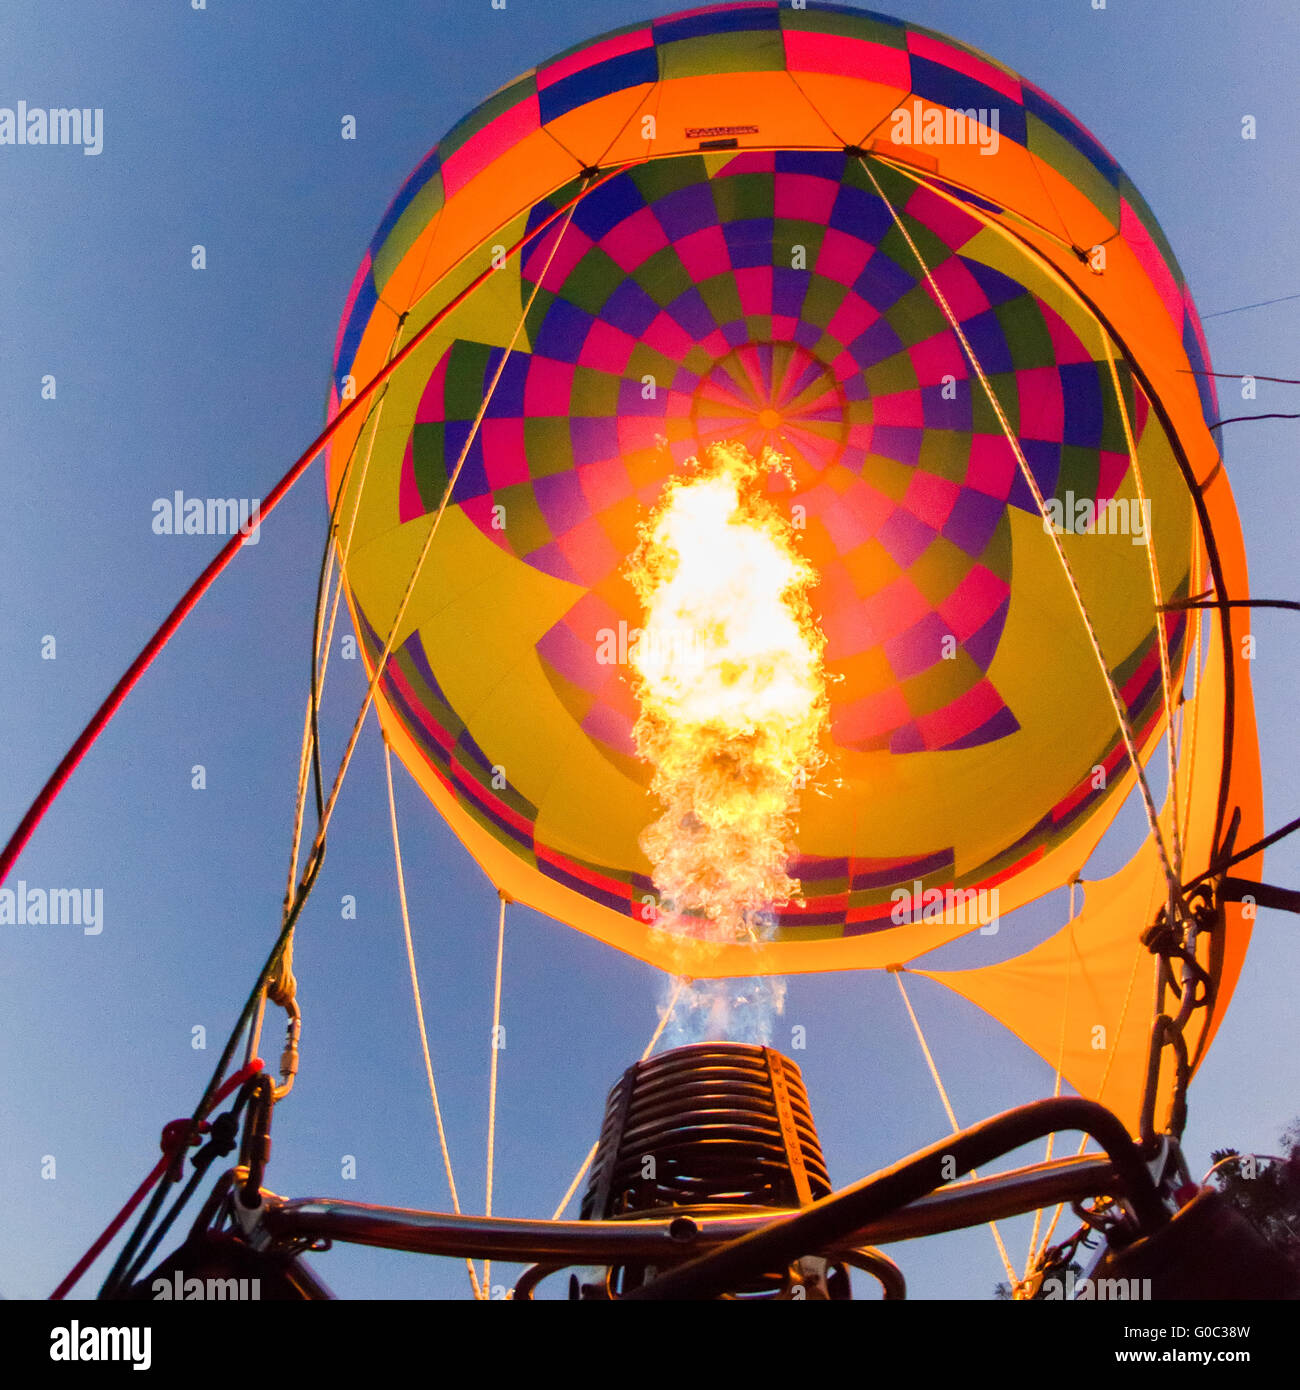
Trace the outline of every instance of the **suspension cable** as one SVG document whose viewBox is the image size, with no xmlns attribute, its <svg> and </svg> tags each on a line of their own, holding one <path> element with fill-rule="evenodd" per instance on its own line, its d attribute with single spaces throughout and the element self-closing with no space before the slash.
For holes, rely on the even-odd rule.
<svg viewBox="0 0 1300 1390">
<path fill-rule="evenodd" d="M 1285 419 L 1289 420 L 1300 419 L 1300 413 L 1270 412 L 1266 413 L 1250 414 L 1224 418 L 1213 423 L 1208 426 L 1212 431 L 1229 424 L 1248 421 Z"/>
<path fill-rule="evenodd" d="M 1118 1024 L 1116 1028 L 1116 1040 L 1122 1033 L 1133 995 L 1139 967 L 1146 953 L 1139 941 L 1136 949 Z M 1045 1252 L 1064 1210 L 1064 1203 L 1057 1205 L 1039 1248 L 1039 1258 Z M 1096 1092 L 1096 1098 L 1099 1103 L 1118 1052 L 1118 1046 L 1109 1048 L 1105 1068 Z M 1089 1137 L 1085 1132 L 1076 1152 L 1076 1157 L 1083 1157 L 1089 1142 Z"/>
<path fill-rule="evenodd" d="M 656 1029 L 639 1059 L 642 1063 L 648 1059 L 661 1037 L 669 1020 L 675 1009 L 685 984 L 685 978 L 678 976 L 674 980 L 674 987 L 668 1003 L 660 1016 Z M 551 1220 L 559 1220 L 572 1199 L 595 1157 L 598 1146 L 593 1144 L 552 1216 Z"/>
<path fill-rule="evenodd" d="M 491 1037 L 485 1203 L 485 1216 L 492 1216 L 494 1174 L 495 1132 L 498 1084 L 498 1061 L 501 1048 L 501 1027 L 500 1023 L 506 905 L 507 899 L 504 893 L 499 893 L 499 908 L 494 990 L 493 1022 Z M 490 1272 L 491 1262 L 485 1258 L 484 1265 L 482 1298 L 491 1297 Z"/>
<path fill-rule="evenodd" d="M 538 296 L 582 195 L 572 201 L 553 241 L 545 263 L 534 285 L 478 410 L 446 484 L 377 659 L 361 708 L 356 718 L 325 806 L 317 839 L 318 845 L 323 838 L 347 772 L 367 714 L 373 702 L 407 609 L 460 475 L 503 374 Z M 585 180 L 585 192 L 595 185 Z"/>
<path fill-rule="evenodd" d="M 1174 705 L 1172 667 L 1164 610 L 1164 599 L 1151 523 L 1143 526 L 1146 553 L 1154 601 L 1155 624 L 1161 671 L 1162 690 L 1166 719 L 1166 743 L 1169 781 L 1168 801 L 1171 818 L 1170 833 L 1174 876 L 1181 883 L 1182 871 L 1182 850 L 1177 790 L 1178 765 L 1174 734 Z M 1138 450 L 1111 343 L 1109 333 L 1102 329 L 1101 337 L 1121 419 L 1139 504 L 1145 521 L 1151 514 L 1145 490 Z"/>
<path fill-rule="evenodd" d="M 210 587 L 246 543 L 246 536 L 238 530 L 189 587 L 129 666 L 50 775 L 0 853 L 0 883 L 4 882 L 40 822 L 84 757 L 123 704 L 128 695 Z M 492 265 L 458 291 L 368 383 L 359 389 L 355 398 L 340 410 L 267 494 L 258 513 L 264 522 L 336 433 L 469 296 L 497 272 Z M 543 233 L 563 216 L 571 217 L 575 205 L 593 189 L 618 176 L 635 161 L 628 161 L 591 177 L 577 195 L 507 249 L 510 256 Z"/>
<path fill-rule="evenodd" d="M 337 543 L 337 528 L 352 465 L 351 457 L 346 465 L 332 511 L 318 579 L 314 611 L 310 684 L 305 710 L 296 789 L 284 913 L 288 913 L 294 900 L 309 775 L 313 781 L 318 819 L 323 809 L 323 781 L 320 756 L 319 711 L 334 628 L 361 497 L 387 391 L 386 385 L 376 396 L 361 430 L 373 425 L 356 492 L 356 503 L 352 511 L 347 536 L 341 549 Z M 289 1020 L 281 1084 L 276 1088 L 275 1099 L 282 1099 L 292 1088 L 298 1062 L 297 1051 L 301 1020 L 292 968 L 293 938 L 288 938 L 274 974 L 260 994 L 247 1037 L 245 1061 L 251 1059 L 259 1048 L 267 996 L 286 1010 Z M 322 629 L 322 612 L 332 581 L 336 552 L 340 564 L 327 628 Z M 396 339 L 388 352 L 390 361 L 396 348 Z"/>
<path fill-rule="evenodd" d="M 309 859 L 292 909 L 258 974 L 253 987 L 226 1042 L 206 1088 L 188 1123 L 186 1145 L 200 1132 L 201 1123 L 223 1093 L 223 1079 L 245 1028 L 250 1024 L 266 983 L 273 973 L 285 945 L 292 935 L 297 920 L 313 889 L 324 858 L 317 855 Z M 165 1186 L 161 1185 L 155 1190 L 152 1198 L 101 1287 L 100 1298 L 110 1297 L 120 1284 L 140 1242 L 156 1220 L 165 1197 Z"/>
<path fill-rule="evenodd" d="M 1074 928 L 1076 916 L 1076 894 L 1080 881 L 1077 874 L 1069 880 L 1069 907 L 1066 978 L 1054 1078 L 1053 1098 L 1059 1097 L 1063 1078 L 1063 1066 L 1069 1007 L 1070 987 L 1076 948 Z M 1035 1210 L 1026 1259 L 1025 1274 L 1021 1284 L 1027 1283 L 1038 1259 L 1038 1237 L 1044 1209 L 1040 1207 Z M 1050 1163 L 1053 1158 L 1055 1130 L 1047 1136 L 1044 1163 Z M 1058 1205 L 1057 1212 L 1058 1217 L 1062 1208 Z"/>
<path fill-rule="evenodd" d="M 902 979 L 905 967 L 890 967 L 890 972 L 894 975 L 923 1054 L 953 1132 L 958 1134 L 961 1129 L 916 1014 L 912 1006 Z M 1018 1285 L 1017 1273 L 996 1223 L 992 1221 L 988 1223 L 1008 1278 L 1013 1289 Z M 978 1173 L 971 1169 L 971 1177 L 978 1177 Z"/>
<path fill-rule="evenodd" d="M 428 1086 L 433 1108 L 443 1164 L 448 1181 L 453 1211 L 459 1215 L 461 1210 L 435 1078 L 422 1003 L 422 997 L 414 952 L 396 810 L 390 745 L 385 737 L 384 751 L 387 791 L 395 860 L 395 868 L 405 945 L 420 1042 Z M 482 1297 L 473 1260 L 467 1258 L 466 1263 L 475 1299 Z"/>
<path fill-rule="evenodd" d="M 1261 307 L 1267 307 L 1279 303 L 1292 301 L 1300 298 L 1300 293 L 1295 293 L 1231 308 L 1206 314 L 1200 315 L 1202 321 L 1245 311 Z"/>
<path fill-rule="evenodd" d="M 1300 385 L 1300 379 L 1295 379 L 1264 375 L 1252 372 L 1242 373 L 1185 368 L 1179 368 L 1180 373 L 1211 377 L 1258 381 L 1280 384 L 1291 384 Z"/>
<path fill-rule="evenodd" d="M 326 558 L 319 584 L 313 622 L 312 680 L 305 717 L 304 758 L 301 766 L 289 870 L 290 892 L 296 875 L 303 821 L 306 773 L 306 746 L 308 738 L 315 758 L 317 808 L 319 816 L 323 811 L 319 759 L 319 709 L 328 667 L 337 616 L 344 587 L 354 534 L 375 443 L 378 437 L 387 386 L 375 397 L 370 414 L 360 429 L 363 434 L 369 426 L 369 438 L 354 492 L 355 500 L 349 515 L 346 534 L 341 545 L 338 541 L 339 514 L 352 481 L 351 472 L 354 455 L 349 458 L 341 477 L 326 544 Z M 338 579 L 333 588 L 328 621 L 322 628 L 321 617 L 325 596 L 330 594 L 332 572 L 337 557 Z M 401 326 L 389 350 L 389 361 L 397 350 Z"/>
<path fill-rule="evenodd" d="M 1181 888 L 1166 850 L 1152 793 L 1138 753 L 1132 727 L 1062 541 L 1051 523 L 1042 492 L 1002 406 L 967 336 L 904 221 L 884 191 L 866 158 L 859 156 L 859 161 L 923 272 L 931 292 L 957 338 L 978 379 L 1014 454 L 1022 476 L 1035 502 L 1047 533 L 1052 542 L 1105 682 L 1127 752 L 1138 783 L 1158 856 L 1172 895 L 1181 903 Z"/>
<path fill-rule="evenodd" d="M 183 1144 L 194 1142 L 183 1121 L 164 1127 L 162 1144 L 165 1153 L 127 1202 L 50 1296 L 51 1301 L 62 1300 L 99 1256 L 153 1186 L 174 1165 L 177 1152 Z M 231 1077 L 216 1094 L 212 1103 L 212 1109 L 263 1067 L 260 1059 L 254 1059 Z"/>
</svg>

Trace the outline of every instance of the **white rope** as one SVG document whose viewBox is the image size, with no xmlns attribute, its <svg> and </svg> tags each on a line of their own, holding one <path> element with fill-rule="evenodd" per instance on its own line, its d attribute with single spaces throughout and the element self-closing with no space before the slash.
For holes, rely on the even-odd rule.
<svg viewBox="0 0 1300 1390">
<path fill-rule="evenodd" d="M 1185 760 L 1188 770 L 1183 806 L 1183 824 L 1190 822 L 1193 784 L 1196 770 L 1196 753 L 1200 720 L 1194 720 L 1191 726 Z M 1194 630 L 1191 657 L 1194 687 L 1193 700 L 1199 697 L 1202 654 L 1202 634 L 1207 615 L 1189 609 L 1188 620 Z M 1186 701 L 1180 704 L 1180 739 L 1186 726 Z M 1200 592 L 1201 576 L 1198 568 L 1193 578 L 1191 592 Z"/>
<path fill-rule="evenodd" d="M 899 967 L 890 971 L 895 976 L 899 989 L 929 1070 L 938 1092 L 953 1132 L 959 1132 L 960 1126 L 916 1015 L 911 1004 L 902 980 L 903 968 Z M 988 1224 L 1012 1288 L 1017 1287 L 1018 1281 L 1015 1269 L 996 1223 L 991 1220 Z M 971 1168 L 971 1176 L 978 1178 L 978 1173 Z"/>
<path fill-rule="evenodd" d="M 285 901 L 287 905 L 292 902 L 297 877 L 309 771 L 311 763 L 312 725 L 312 695 L 309 689 L 305 704 L 300 756 Z M 325 593 L 329 592 L 333 579 L 336 550 L 335 540 L 331 538 L 327 547 L 325 582 Z M 316 672 L 317 707 L 323 686 L 323 674 L 321 662 L 321 645 L 317 646 L 312 656 Z M 324 633 L 317 634 L 318 644 Z"/>
<path fill-rule="evenodd" d="M 1130 762 L 1136 776 L 1158 856 L 1172 895 L 1181 901 L 1181 887 L 1175 874 L 1165 846 L 1152 793 L 1139 757 L 1134 736 L 1122 698 L 1116 686 L 1073 570 L 1061 540 L 1050 520 L 1043 495 L 1002 406 L 963 329 L 899 213 L 885 193 L 866 159 L 859 155 L 859 162 L 920 266 L 934 299 L 939 305 L 977 376 L 1017 461 L 1022 476 L 1035 501 L 1047 535 L 1051 539 L 1106 685 Z"/>
<path fill-rule="evenodd" d="M 662 1013 L 655 1030 L 640 1059 L 643 1062 L 648 1059 L 659 1040 L 675 1008 L 686 981 L 681 977 L 675 977 L 674 989 L 667 1005 Z M 595 1157 L 598 1145 L 593 1145 L 590 1150 L 552 1216 L 551 1220 L 559 1220 L 572 1199 Z"/>
<path fill-rule="evenodd" d="M 454 1212 L 460 1215 L 461 1209 L 436 1084 L 426 1026 L 413 943 L 395 803 L 391 751 L 385 738 L 384 743 L 385 768 L 397 883 L 406 951 L 420 1041 L 427 1081 L 435 1118 L 441 1152 Z M 466 1263 L 475 1298 L 482 1297 L 473 1261 L 467 1258 Z"/>
<path fill-rule="evenodd" d="M 1127 1017 L 1140 964 L 1146 952 L 1142 944 L 1138 943 L 1120 1016 L 1115 1035 L 1117 1044 Z M 1064 1209 L 1064 1204 L 1058 1204 L 1034 1260 L 1035 1264 L 1047 1248 Z M 1115 1046 L 1109 1049 L 1106 1065 L 1095 1097 L 1099 1103 L 1119 1049 Z M 1090 1139 L 1085 1134 L 1076 1151 L 1076 1157 L 1084 1156 Z"/>
<path fill-rule="evenodd" d="M 464 465 L 495 392 L 538 296 L 560 244 L 578 206 L 579 199 L 572 204 L 555 237 L 542 270 L 535 283 L 481 403 L 442 495 L 396 611 L 345 749 L 325 806 L 313 851 L 318 854 L 324 842 L 326 830 L 348 769 L 367 714 L 372 704 L 403 619 Z"/>
<path fill-rule="evenodd" d="M 316 633 L 313 666 L 315 673 L 315 698 L 318 711 L 323 691 L 333 633 L 353 531 L 387 388 L 385 384 L 367 416 L 367 425 L 373 419 L 374 426 L 364 460 L 346 540 L 340 550 L 335 533 L 327 543 L 322 593 L 329 594 L 337 556 L 339 563 L 338 582 L 334 589 L 328 627 Z M 291 847 L 282 919 L 286 919 L 294 903 L 313 739 L 312 716 L 313 695 L 309 689 L 305 706 L 291 839 Z M 245 1062 L 251 1061 L 258 1048 L 265 1015 L 267 991 L 262 989 L 246 1043 Z M 276 974 L 282 979 L 292 960 L 292 940 L 288 940 L 281 955 Z M 351 458 L 340 481 L 340 495 L 348 485 Z M 397 348 L 396 340 L 389 350 L 389 360 Z"/>
<path fill-rule="evenodd" d="M 485 1206 L 485 1216 L 492 1216 L 494 1172 L 495 1133 L 498 1080 L 498 1061 L 500 1049 L 500 1024 L 506 897 L 502 894 L 499 898 L 499 911 L 495 973 L 493 1021 L 491 1040 Z M 482 1298 L 491 1297 L 490 1273 L 491 1261 L 485 1259 Z"/>
<path fill-rule="evenodd" d="M 1069 881 L 1069 911 L 1067 953 L 1067 968 L 1054 1082 L 1053 1098 L 1060 1096 L 1063 1073 L 1063 1065 L 1069 1006 L 1070 987 L 1075 949 L 1074 923 L 1076 916 L 1076 890 L 1080 883 L 1076 876 Z M 1027 1283 L 1037 1262 L 1038 1254 L 1038 1239 L 1044 1208 L 1036 1208 L 1027 1252 L 1025 1274 L 1021 1284 Z M 1053 1156 L 1056 1132 L 1052 1131 L 1047 1136 L 1044 1163 L 1050 1163 Z M 1058 1206 L 1056 1215 L 1059 1219 L 1062 1206 Z"/>
<path fill-rule="evenodd" d="M 360 505 L 387 392 L 386 384 L 368 415 L 366 424 L 372 426 L 355 492 L 355 501 L 351 509 L 346 533 L 342 545 L 338 543 L 337 526 L 328 546 L 323 592 L 330 594 L 336 559 L 338 563 L 338 576 L 333 588 L 328 622 L 317 635 L 317 646 L 313 654 L 316 671 L 316 703 L 318 711 L 323 693 L 336 621 Z M 310 760 L 312 695 L 309 690 L 304 715 L 303 747 L 301 753 L 286 901 L 292 900 L 297 871 L 305 809 L 305 799 Z M 351 458 L 339 483 L 340 496 L 344 497 L 350 484 Z M 390 347 L 389 361 L 397 349 L 401 332 Z"/>
<path fill-rule="evenodd" d="M 1162 587 L 1151 524 L 1143 524 L 1145 546 L 1154 600 L 1155 621 L 1161 669 L 1162 691 L 1166 715 L 1166 739 L 1169 783 L 1168 802 L 1170 808 L 1172 856 L 1175 877 L 1181 884 L 1182 866 L 1182 850 L 1178 805 L 1178 768 L 1175 742 L 1173 682 Z M 1103 328 L 1101 334 L 1103 346 L 1122 422 L 1139 503 L 1145 523 L 1151 513 L 1145 490 L 1136 442 L 1108 332 Z"/>
</svg>

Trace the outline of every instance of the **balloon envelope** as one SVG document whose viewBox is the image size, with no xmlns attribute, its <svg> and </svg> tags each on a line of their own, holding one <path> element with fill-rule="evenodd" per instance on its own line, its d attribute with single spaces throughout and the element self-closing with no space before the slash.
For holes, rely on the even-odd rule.
<svg viewBox="0 0 1300 1390">
<path fill-rule="evenodd" d="M 1186 864 L 1200 872 L 1239 811 L 1238 844 L 1259 834 L 1259 785 L 1241 614 L 1157 614 L 1149 542 L 1163 600 L 1247 591 L 1239 527 L 1211 433 L 1216 407 L 1201 326 L 1179 267 L 1145 201 L 1101 143 L 1040 89 L 968 46 L 887 17 L 811 3 L 713 6 L 620 29 L 549 61 L 492 96 L 430 151 L 390 207 L 359 269 L 339 331 L 331 411 L 439 313 L 446 317 L 329 452 L 329 485 L 347 552 L 347 596 L 373 670 L 458 460 L 464 461 L 394 638 L 377 705 L 392 746 L 472 854 L 503 892 L 663 967 L 714 975 L 891 966 L 972 930 L 970 917 L 916 920 L 914 887 L 996 892 L 1003 915 L 1076 876 L 1135 785 L 1111 696 L 1054 543 L 1009 439 L 943 307 L 956 318 L 1046 503 L 1143 759 L 1166 731 L 1157 623 L 1163 623 L 1180 713 L 1178 811 Z M 655 925 L 654 888 L 638 837 L 658 812 L 633 749 L 629 653 L 641 615 L 623 567 L 666 478 L 711 440 L 775 447 L 791 461 L 795 490 L 782 494 L 822 581 L 813 595 L 831 677 L 831 764 L 823 795 L 804 796 L 795 865 L 805 899 L 782 910 L 775 940 L 690 955 Z M 1066 1074 L 1088 1095 L 1109 1084 L 1130 1112 L 1146 1043 L 1151 956 L 1135 942 L 1167 891 L 1150 841 L 1123 873 L 1089 894 L 1067 937 L 968 978 L 967 992 L 1054 1061 L 1067 979 L 1094 972 L 1067 1019 Z M 1249 929 L 1233 908 L 1213 968 L 1230 988 Z M 1088 1028 L 1111 1026 L 1102 1056 Z"/>
</svg>

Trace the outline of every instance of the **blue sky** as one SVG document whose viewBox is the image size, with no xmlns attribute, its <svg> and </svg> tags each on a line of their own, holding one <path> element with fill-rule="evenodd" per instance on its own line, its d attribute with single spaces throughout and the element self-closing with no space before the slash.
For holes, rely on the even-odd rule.
<svg viewBox="0 0 1300 1390">
<path fill-rule="evenodd" d="M 0 825 L 7 831 L 109 687 L 215 548 L 213 538 L 154 535 L 151 501 L 172 494 L 261 497 L 320 426 L 336 326 L 358 259 L 400 182 L 457 117 L 520 71 L 602 29 L 679 7 L 646 0 L 539 0 L 355 3 L 141 0 L 128 6 L 10 0 L 0 21 L 0 103 L 103 107 L 104 152 L 0 147 L 0 472 L 8 522 L 0 557 Z M 285 868 L 316 571 L 327 516 L 320 472 L 314 470 L 202 604 L 73 779 L 18 868 L 29 883 L 103 887 L 105 930 L 0 927 L 0 1293 L 9 1298 L 46 1295 L 153 1163 L 161 1124 L 190 1110 L 276 927 Z M 1300 197 L 1294 88 L 1300 17 L 1290 0 L 1115 0 L 1098 12 L 1085 0 L 897 0 L 892 12 L 970 41 L 1032 78 L 1079 115 L 1120 159 L 1160 218 L 1200 303 L 1217 368 L 1300 378 L 1294 304 L 1213 316 L 1300 287 L 1291 252 Z M 325 872 L 300 932 L 297 961 L 305 1017 L 301 1079 L 278 1115 L 268 1185 L 279 1192 L 438 1208 L 447 1201 L 420 1061 L 396 904 L 378 740 L 365 738 L 341 801 Z M 508 922 L 496 1206 L 505 1215 L 549 1214 L 596 1134 L 607 1088 L 649 1039 L 659 992 L 656 973 L 535 914 L 515 909 Z M 402 777 L 398 796 L 428 1017 L 459 1183 L 471 1209 L 482 1202 L 495 908 L 494 891 Z M 845 1183 L 942 1135 L 946 1121 L 891 979 L 873 974 L 793 979 L 785 1019 L 809 1029 L 802 1064 L 834 1177 Z M 1300 1105 L 1300 1013 L 1292 1004 L 1300 947 L 1294 920 L 1264 912 L 1234 1005 L 1193 1088 L 1187 1150 L 1197 1172 L 1221 1143 L 1267 1151 Z M 920 980 L 911 993 L 963 1122 L 1051 1090 L 1050 1070 L 963 1002 Z M 1228 456 L 1259 596 L 1295 596 L 1296 423 L 1230 426 Z M 1256 675 L 1269 825 L 1297 815 L 1294 616 L 1261 613 Z M 460 1295 L 464 1265 L 341 1247 L 315 1264 L 337 1292 L 360 1297 Z M 915 1296 L 985 1298 L 1002 1272 L 987 1230 L 898 1248 Z M 357 665 L 333 664 L 325 720 L 326 762 L 337 758 L 362 692 Z M 1239 412 L 1228 382 L 1224 413 L 1294 409 L 1300 389 L 1265 385 Z M 1300 846 L 1282 845 L 1267 860 L 1271 882 L 1300 881 Z M 338 138 L 342 115 L 356 115 L 357 141 Z M 207 270 L 190 270 L 192 244 L 207 247 Z M 1005 1228 L 1020 1259 L 1028 1226 Z M 1258 139 L 1240 139 L 1244 114 L 1257 117 Z M 341 919 L 339 900 L 356 895 L 357 920 Z M 192 765 L 205 765 L 207 789 L 191 790 Z M 207 1028 L 209 1051 L 190 1047 L 194 1027 Z M 40 399 L 45 374 L 57 377 L 57 399 Z M 57 659 L 40 659 L 45 635 L 56 636 Z"/>
</svg>

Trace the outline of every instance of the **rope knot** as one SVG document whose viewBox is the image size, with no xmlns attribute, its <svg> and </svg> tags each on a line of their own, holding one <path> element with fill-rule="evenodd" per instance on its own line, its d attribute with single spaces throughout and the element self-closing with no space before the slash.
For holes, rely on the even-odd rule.
<svg viewBox="0 0 1300 1390">
<path fill-rule="evenodd" d="M 160 1140 L 160 1148 L 166 1154 L 172 1155 L 182 1150 L 188 1145 L 197 1146 L 200 1141 L 199 1136 L 207 1132 L 210 1127 L 207 1121 L 199 1121 L 196 1126 L 190 1116 L 168 1122 L 162 1129 Z"/>
</svg>

